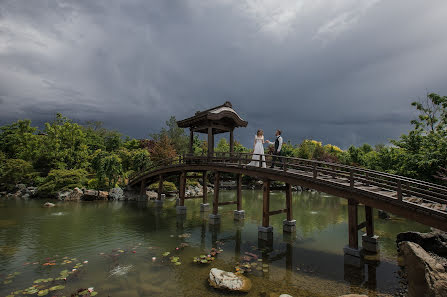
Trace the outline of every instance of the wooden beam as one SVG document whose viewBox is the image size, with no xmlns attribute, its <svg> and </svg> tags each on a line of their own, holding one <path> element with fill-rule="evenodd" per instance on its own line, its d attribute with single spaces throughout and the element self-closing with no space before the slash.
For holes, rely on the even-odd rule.
<svg viewBox="0 0 447 297">
<path fill-rule="evenodd" d="M 286 208 L 284 209 L 283 209 L 272 211 L 269 212 L 269 215 L 274 215 L 283 213 L 287 213 L 287 208 Z"/>
<path fill-rule="evenodd" d="M 367 236 L 371 237 L 374 236 L 374 230 L 373 213 L 373 208 L 365 205 L 365 212 L 366 226 Z"/>
<path fill-rule="evenodd" d="M 238 211 L 242 210 L 242 174 L 237 174 L 237 209 Z"/>
<path fill-rule="evenodd" d="M 207 186 L 207 171 L 204 171 L 203 174 L 202 178 L 203 186 L 203 199 L 202 203 L 205 204 L 207 203 L 208 198 L 207 191 L 208 193 Z"/>
<path fill-rule="evenodd" d="M 217 170 L 215 173 L 214 190 L 213 210 L 213 214 L 216 215 L 218 214 L 219 196 L 220 178 L 220 174 Z"/>
<path fill-rule="evenodd" d="M 145 180 L 142 180 L 140 186 L 140 195 L 143 197 L 145 190 Z"/>
<path fill-rule="evenodd" d="M 360 223 L 357 227 L 358 230 L 360 230 L 366 227 L 366 223 L 367 224 L 365 220 L 364 222 Z"/>
<path fill-rule="evenodd" d="M 262 226 L 264 227 L 268 227 L 269 225 L 269 216 L 270 196 L 270 180 L 264 180 L 263 183 L 263 215 Z"/>
<path fill-rule="evenodd" d="M 287 216 L 287 220 L 290 221 L 291 221 L 293 217 L 292 212 L 292 188 L 291 184 L 287 183 L 286 186 L 286 202 Z"/>
<path fill-rule="evenodd" d="M 349 243 L 349 247 L 353 249 L 358 249 L 358 202 L 352 199 L 348 199 L 348 221 Z"/>
</svg>

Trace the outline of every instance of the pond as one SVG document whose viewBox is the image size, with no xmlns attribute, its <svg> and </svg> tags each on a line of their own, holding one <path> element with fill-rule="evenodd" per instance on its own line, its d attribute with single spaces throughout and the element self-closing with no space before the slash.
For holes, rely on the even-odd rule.
<svg viewBox="0 0 447 297">
<path fill-rule="evenodd" d="M 236 268 L 246 270 L 245 275 L 252 281 L 253 287 L 247 296 L 268 296 L 272 293 L 287 293 L 293 296 L 335 296 L 351 293 L 366 293 L 370 296 L 392 296 L 401 290 L 401 275 L 397 260 L 395 238 L 398 233 L 409 230 L 428 231 L 428 227 L 395 216 L 390 220 L 379 220 L 375 212 L 375 233 L 380 236 L 380 261 L 367 261 L 363 269 L 356 269 L 344 265 L 343 248 L 348 243 L 347 220 L 347 200 L 322 193 L 300 192 L 293 194 L 293 214 L 297 222 L 296 236 L 283 235 L 282 224 L 285 214 L 274 215 L 270 218 L 274 231 L 273 247 L 266 245 L 257 239 L 257 228 L 262 222 L 262 191 L 246 189 L 243 193 L 243 208 L 246 212 L 246 220 L 241 223 L 233 221 L 233 205 L 218 207 L 222 217 L 221 225 L 214 227 L 207 224 L 207 216 L 200 212 L 201 199 L 186 200 L 187 216 L 177 216 L 175 210 L 175 199 L 167 199 L 162 208 L 156 206 L 154 202 L 82 202 L 78 203 L 56 202 L 56 208 L 43 208 L 44 201 L 0 200 L 0 296 L 21 296 L 27 293 L 44 296 L 96 296 L 221 296 L 227 293 L 210 288 L 207 282 L 209 271 L 212 267 L 234 272 Z M 271 195 L 271 210 L 285 208 L 285 194 L 280 191 L 273 191 Z M 215 259 L 204 264 L 194 263 L 193 259 L 202 255 L 208 256 L 212 250 Z M 221 201 L 235 200 L 236 191 L 221 191 Z M 364 211 L 360 208 L 360 223 Z"/>
</svg>

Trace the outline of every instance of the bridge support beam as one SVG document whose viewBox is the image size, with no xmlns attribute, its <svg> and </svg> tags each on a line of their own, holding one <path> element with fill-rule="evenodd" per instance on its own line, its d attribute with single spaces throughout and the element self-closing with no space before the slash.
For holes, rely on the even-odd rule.
<svg viewBox="0 0 447 297">
<path fill-rule="evenodd" d="M 179 202 L 177 206 L 176 207 L 176 213 L 179 214 L 186 214 L 186 207 L 184 204 L 186 188 L 186 174 L 187 173 L 183 172 L 180 174 L 179 185 Z"/>
<path fill-rule="evenodd" d="M 219 196 L 220 178 L 220 174 L 217 170 L 215 173 L 214 186 L 214 190 L 213 209 L 213 213 L 209 215 L 209 223 L 212 224 L 220 224 L 220 215 L 218 214 Z"/>
<path fill-rule="evenodd" d="M 286 186 L 286 212 L 287 216 L 285 220 L 283 222 L 283 232 L 293 233 L 296 232 L 296 220 L 293 220 L 292 211 L 292 188 L 291 184 L 287 183 Z"/>
<path fill-rule="evenodd" d="M 202 203 L 200 206 L 200 211 L 203 212 L 209 211 L 209 205 L 207 196 L 208 192 L 207 185 L 207 171 L 204 171 L 203 174 L 203 181 L 202 179 L 203 185 L 203 198 Z"/>
<path fill-rule="evenodd" d="M 379 252 L 378 236 L 374 234 L 373 210 L 372 207 L 370 207 L 365 205 L 366 233 L 367 234 L 363 234 L 362 239 L 362 247 L 365 251 L 373 253 L 375 253 Z"/>
<path fill-rule="evenodd" d="M 352 199 L 348 199 L 348 227 L 349 245 L 344 247 L 344 252 L 345 256 L 344 259 L 346 264 L 354 266 L 358 266 L 362 264 L 362 253 L 358 245 L 358 202 Z"/>
<path fill-rule="evenodd" d="M 141 182 L 140 187 L 140 201 L 145 201 L 146 195 L 145 185 L 146 181 L 144 178 Z"/>
<path fill-rule="evenodd" d="M 271 241 L 273 238 L 273 227 L 269 225 L 270 207 L 270 180 L 264 180 L 263 183 L 263 211 L 262 226 L 258 226 L 258 239 L 266 241 Z"/>
<path fill-rule="evenodd" d="M 163 192 L 163 184 L 164 180 L 163 175 L 159 175 L 159 179 L 157 200 L 161 200 Z"/>
<path fill-rule="evenodd" d="M 234 211 L 234 220 L 241 220 L 245 219 L 245 212 L 246 211 L 242 210 L 242 176 L 241 174 L 237 174 L 237 210 Z"/>
</svg>

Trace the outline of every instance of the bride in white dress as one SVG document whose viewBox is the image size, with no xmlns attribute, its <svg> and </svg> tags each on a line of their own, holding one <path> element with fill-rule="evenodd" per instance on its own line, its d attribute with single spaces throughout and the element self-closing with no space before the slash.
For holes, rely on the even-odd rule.
<svg viewBox="0 0 447 297">
<path fill-rule="evenodd" d="M 262 158 L 262 168 L 266 168 L 266 165 L 264 151 L 264 145 L 263 147 L 264 141 L 264 137 L 263 132 L 262 130 L 258 130 L 256 135 L 255 136 L 254 145 L 254 149 L 253 153 L 252 160 L 248 165 L 250 166 L 254 166 L 259 167 L 259 162 L 261 156 Z"/>
</svg>

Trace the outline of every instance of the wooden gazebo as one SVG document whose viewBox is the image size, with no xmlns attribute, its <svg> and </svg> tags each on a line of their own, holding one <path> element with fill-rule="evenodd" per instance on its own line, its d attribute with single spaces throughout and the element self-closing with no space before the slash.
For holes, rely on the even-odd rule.
<svg viewBox="0 0 447 297">
<path fill-rule="evenodd" d="M 248 123 L 239 116 L 234 110 L 231 103 L 227 101 L 222 105 L 203 111 L 198 111 L 194 116 L 177 122 L 178 126 L 182 128 L 190 128 L 190 140 L 189 151 L 192 155 L 193 149 L 194 133 L 204 133 L 208 134 L 208 154 L 209 156 L 213 155 L 214 149 L 214 135 L 216 134 L 230 132 L 230 152 L 234 152 L 234 137 L 233 133 L 235 128 L 242 127 L 246 127 Z"/>
</svg>

